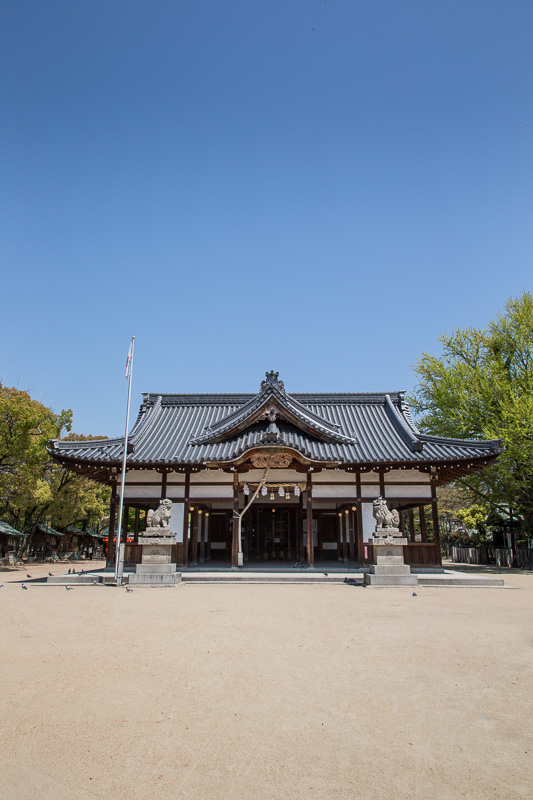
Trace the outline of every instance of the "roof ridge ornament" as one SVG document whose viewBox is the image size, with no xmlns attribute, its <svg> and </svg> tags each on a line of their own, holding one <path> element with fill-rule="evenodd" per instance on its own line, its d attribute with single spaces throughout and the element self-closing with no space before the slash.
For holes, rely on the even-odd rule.
<svg viewBox="0 0 533 800">
<path fill-rule="evenodd" d="M 278 388 L 281 392 L 285 393 L 284 381 L 279 380 L 279 372 L 275 372 L 272 370 L 269 372 L 265 372 L 266 380 L 261 381 L 260 389 L 260 393 L 272 387 Z"/>
</svg>

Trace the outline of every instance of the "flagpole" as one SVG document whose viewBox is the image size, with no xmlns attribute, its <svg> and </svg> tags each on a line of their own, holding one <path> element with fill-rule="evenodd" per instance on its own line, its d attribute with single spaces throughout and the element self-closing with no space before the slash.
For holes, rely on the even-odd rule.
<svg viewBox="0 0 533 800">
<path fill-rule="evenodd" d="M 135 337 L 132 336 L 126 367 L 126 375 L 129 379 L 128 390 L 127 408 L 125 430 L 123 459 L 122 463 L 121 484 L 118 528 L 116 538 L 115 569 L 115 578 L 117 585 L 121 587 L 124 563 L 124 551 L 121 552 L 122 521 L 123 517 L 124 499 L 128 437 L 130 407 L 133 363 L 134 343 Z"/>
</svg>

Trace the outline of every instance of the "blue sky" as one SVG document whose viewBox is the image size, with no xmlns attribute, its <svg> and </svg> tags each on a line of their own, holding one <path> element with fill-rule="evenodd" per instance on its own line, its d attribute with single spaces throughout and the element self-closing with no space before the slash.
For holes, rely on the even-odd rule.
<svg viewBox="0 0 533 800">
<path fill-rule="evenodd" d="M 132 407 L 134 416 L 143 392 L 255 392 L 266 370 L 279 370 L 288 391 L 366 391 L 414 388 L 413 366 L 422 352 L 439 353 L 437 336 L 456 327 L 485 326 L 510 297 L 532 288 L 533 202 L 532 136 L 533 6 L 530 1 L 452 0 L 321 0 L 245 1 L 3 0 L 0 29 L 0 106 L 2 317 L 0 381 L 25 389 L 48 406 L 73 409 L 76 432 L 119 436 L 123 431 L 127 384 L 123 376 L 130 335 L 136 336 Z"/>
</svg>

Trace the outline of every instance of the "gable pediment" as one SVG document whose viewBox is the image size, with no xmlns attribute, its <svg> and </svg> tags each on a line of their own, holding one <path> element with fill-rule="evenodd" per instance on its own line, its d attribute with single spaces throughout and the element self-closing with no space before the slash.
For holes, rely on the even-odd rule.
<svg viewBox="0 0 533 800">
<path fill-rule="evenodd" d="M 318 415 L 286 393 L 283 382 L 278 379 L 279 373 L 266 373 L 266 380 L 262 382 L 259 393 L 235 411 L 211 425 L 206 427 L 202 435 L 189 442 L 196 445 L 221 442 L 261 422 L 265 423 L 264 443 L 283 442 L 283 437 L 277 426 L 281 424 L 295 427 L 307 435 L 330 443 L 334 442 L 352 444 L 356 441 L 354 437 L 347 436 L 341 433 L 340 426 Z"/>
</svg>

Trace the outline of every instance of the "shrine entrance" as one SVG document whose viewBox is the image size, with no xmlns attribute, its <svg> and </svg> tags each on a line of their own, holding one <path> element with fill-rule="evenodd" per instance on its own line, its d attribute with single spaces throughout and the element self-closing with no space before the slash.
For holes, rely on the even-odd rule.
<svg viewBox="0 0 533 800">
<path fill-rule="evenodd" d="M 301 513 L 299 508 L 269 507 L 259 505 L 249 511 L 243 520 L 243 554 L 245 562 L 260 561 L 299 561 L 303 555 Z"/>
</svg>

